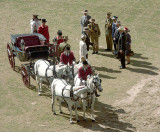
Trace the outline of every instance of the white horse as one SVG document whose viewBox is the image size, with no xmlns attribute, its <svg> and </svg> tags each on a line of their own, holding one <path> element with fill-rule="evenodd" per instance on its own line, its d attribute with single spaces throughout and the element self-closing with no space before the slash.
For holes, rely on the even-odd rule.
<svg viewBox="0 0 160 132">
<path fill-rule="evenodd" d="M 95 121 L 94 114 L 93 110 L 94 110 L 95 97 L 95 93 L 98 88 L 99 93 L 100 92 L 104 91 L 103 90 L 101 86 L 101 79 L 99 78 L 99 74 L 95 75 L 97 76 L 93 76 L 87 77 L 86 85 L 88 89 L 88 93 L 82 94 L 81 97 L 83 105 L 83 117 L 86 122 L 85 112 L 86 110 L 86 99 L 91 99 L 91 117 L 92 121 Z M 74 80 L 75 85 L 77 80 L 78 75 L 77 75 Z"/>
<path fill-rule="evenodd" d="M 71 125 L 73 123 L 72 118 L 72 106 L 76 106 L 75 109 L 75 113 L 77 122 L 79 122 L 79 120 L 77 112 L 77 107 L 76 105 L 75 105 L 79 98 L 80 98 L 81 94 L 85 94 L 85 91 L 87 94 L 87 90 L 88 90 L 86 86 L 83 86 L 73 87 L 64 80 L 62 79 L 54 79 L 51 85 L 52 97 L 52 108 L 53 114 L 57 115 L 56 114 L 55 109 L 55 101 L 56 97 L 58 98 L 59 102 L 59 107 L 60 113 L 62 113 L 61 104 L 62 100 L 63 100 L 68 104 L 68 108 L 70 112 L 70 121 Z"/>
<path fill-rule="evenodd" d="M 36 81 L 38 85 L 38 95 L 41 95 L 42 87 L 42 83 L 45 82 L 49 82 L 51 84 L 53 80 L 55 75 L 57 76 L 55 77 L 62 78 L 62 76 L 70 76 L 72 74 L 70 69 L 72 69 L 67 65 L 60 64 L 53 66 L 55 65 L 50 65 L 50 63 L 48 61 L 44 60 L 41 59 L 41 60 L 36 61 L 34 65 L 34 71 L 36 79 Z"/>
</svg>

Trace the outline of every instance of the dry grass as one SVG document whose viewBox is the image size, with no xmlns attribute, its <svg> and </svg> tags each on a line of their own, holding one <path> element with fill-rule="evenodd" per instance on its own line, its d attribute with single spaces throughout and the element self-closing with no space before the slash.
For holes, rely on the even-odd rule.
<svg viewBox="0 0 160 132">
<path fill-rule="evenodd" d="M 26 132 L 31 131 L 106 131 L 132 131 L 139 130 L 138 124 L 133 124 L 132 118 L 123 121 L 118 118 L 120 114 L 116 112 L 117 107 L 112 105 L 116 101 L 127 95 L 126 93 L 131 87 L 142 79 L 151 76 L 156 76 L 160 67 L 159 59 L 160 61 L 160 47 L 159 43 L 160 39 L 159 25 L 160 3 L 158 0 L 116 0 L 112 1 L 106 0 L 60 0 L 62 1 L 54 0 L 37 1 L 35 0 L 0 0 L 0 13 L 1 19 L 0 23 L 1 27 L 0 40 L 0 69 L 1 73 L 0 80 L 0 127 L 1 131 L 22 131 Z M 51 98 L 44 96 L 38 97 L 36 92 L 34 90 L 25 88 L 22 82 L 20 74 L 12 71 L 9 65 L 6 50 L 6 43 L 10 41 L 10 34 L 30 33 L 30 27 L 29 22 L 33 13 L 38 13 L 41 18 L 45 18 L 47 19 L 50 32 L 50 41 L 55 36 L 58 29 L 62 30 L 64 35 L 68 35 L 70 40 L 69 42 L 71 45 L 77 59 L 78 59 L 78 48 L 81 29 L 80 24 L 81 10 L 88 9 L 91 16 L 95 18 L 100 27 L 102 34 L 100 38 L 100 55 L 91 55 L 91 51 L 89 54 L 89 61 L 96 68 L 96 72 L 99 73 L 103 81 L 102 85 L 104 90 L 103 92 L 96 102 L 95 113 L 97 122 L 93 123 L 88 119 L 87 123 L 81 121 L 79 124 L 69 125 L 69 115 L 62 115 L 52 116 L 51 107 Z M 103 52 L 103 49 L 106 48 L 104 33 L 104 23 L 107 10 L 110 11 L 115 15 L 119 16 L 119 19 L 123 25 L 128 27 L 131 29 L 132 45 L 135 54 L 133 58 L 131 58 L 132 62 L 124 71 L 119 69 L 120 62 L 113 57 L 115 56 L 110 53 Z M 64 106 L 63 111 L 68 114 L 68 110 Z M 20 66 L 19 62 L 16 58 L 16 65 Z M 32 79 L 33 88 L 35 88 L 35 83 Z M 80 119 L 82 119 L 82 113 L 80 113 Z M 153 130 L 151 128 L 147 130 Z"/>
</svg>

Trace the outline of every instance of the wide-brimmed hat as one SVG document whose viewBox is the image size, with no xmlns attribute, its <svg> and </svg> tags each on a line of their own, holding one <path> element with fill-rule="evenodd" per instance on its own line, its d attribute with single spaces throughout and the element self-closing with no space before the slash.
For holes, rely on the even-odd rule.
<svg viewBox="0 0 160 132">
<path fill-rule="evenodd" d="M 37 14 L 33 14 L 33 18 L 34 16 L 37 17 L 39 16 Z"/>
<path fill-rule="evenodd" d="M 118 21 L 116 23 L 117 26 L 118 24 L 121 25 L 121 23 L 122 22 Z"/>
<path fill-rule="evenodd" d="M 130 30 L 126 27 L 124 27 L 124 30 L 128 32 L 130 32 Z"/>
<path fill-rule="evenodd" d="M 47 22 L 46 19 L 42 19 L 42 22 Z"/>
<path fill-rule="evenodd" d="M 108 12 L 107 15 L 111 16 L 112 13 L 110 12 Z"/>
<path fill-rule="evenodd" d="M 118 17 L 117 16 L 113 16 L 112 19 L 115 20 L 113 19 L 118 19 Z"/>
<path fill-rule="evenodd" d="M 90 20 L 89 18 L 89 22 L 95 22 L 95 19 L 91 18 Z"/>
<path fill-rule="evenodd" d="M 88 13 L 88 10 L 84 10 L 84 11 L 81 12 L 83 13 Z"/>
<path fill-rule="evenodd" d="M 121 29 L 121 31 L 125 31 L 124 27 L 122 26 L 121 26 L 116 30 L 120 31 Z"/>
<path fill-rule="evenodd" d="M 82 34 L 81 37 L 82 40 L 86 39 L 86 36 Z"/>
<path fill-rule="evenodd" d="M 69 40 L 68 37 L 69 36 L 63 36 L 64 41 L 65 40 Z"/>
<path fill-rule="evenodd" d="M 84 31 L 89 31 L 89 28 L 88 27 L 84 27 L 83 30 Z"/>
</svg>

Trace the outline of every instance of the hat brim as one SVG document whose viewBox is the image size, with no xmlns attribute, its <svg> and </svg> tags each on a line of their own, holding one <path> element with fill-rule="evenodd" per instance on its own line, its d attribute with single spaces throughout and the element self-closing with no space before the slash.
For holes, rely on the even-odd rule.
<svg viewBox="0 0 160 132">
<path fill-rule="evenodd" d="M 81 13 L 89 13 L 87 12 L 81 11 L 83 12 Z"/>
</svg>

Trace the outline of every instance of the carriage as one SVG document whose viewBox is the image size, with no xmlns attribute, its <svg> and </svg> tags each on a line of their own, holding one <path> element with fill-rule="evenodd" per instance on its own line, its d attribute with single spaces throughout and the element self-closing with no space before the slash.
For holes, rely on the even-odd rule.
<svg viewBox="0 0 160 132">
<path fill-rule="evenodd" d="M 49 46 L 45 45 L 46 38 L 43 35 L 36 33 L 32 34 L 23 34 L 11 35 L 11 43 L 7 43 L 7 51 L 9 62 L 11 66 L 12 69 L 15 70 L 15 57 L 17 57 L 20 62 L 24 62 L 21 65 L 21 71 L 22 79 L 24 83 L 25 86 L 28 87 L 30 86 L 30 76 L 34 76 L 34 61 L 37 59 L 48 59 L 48 47 Z"/>
</svg>

